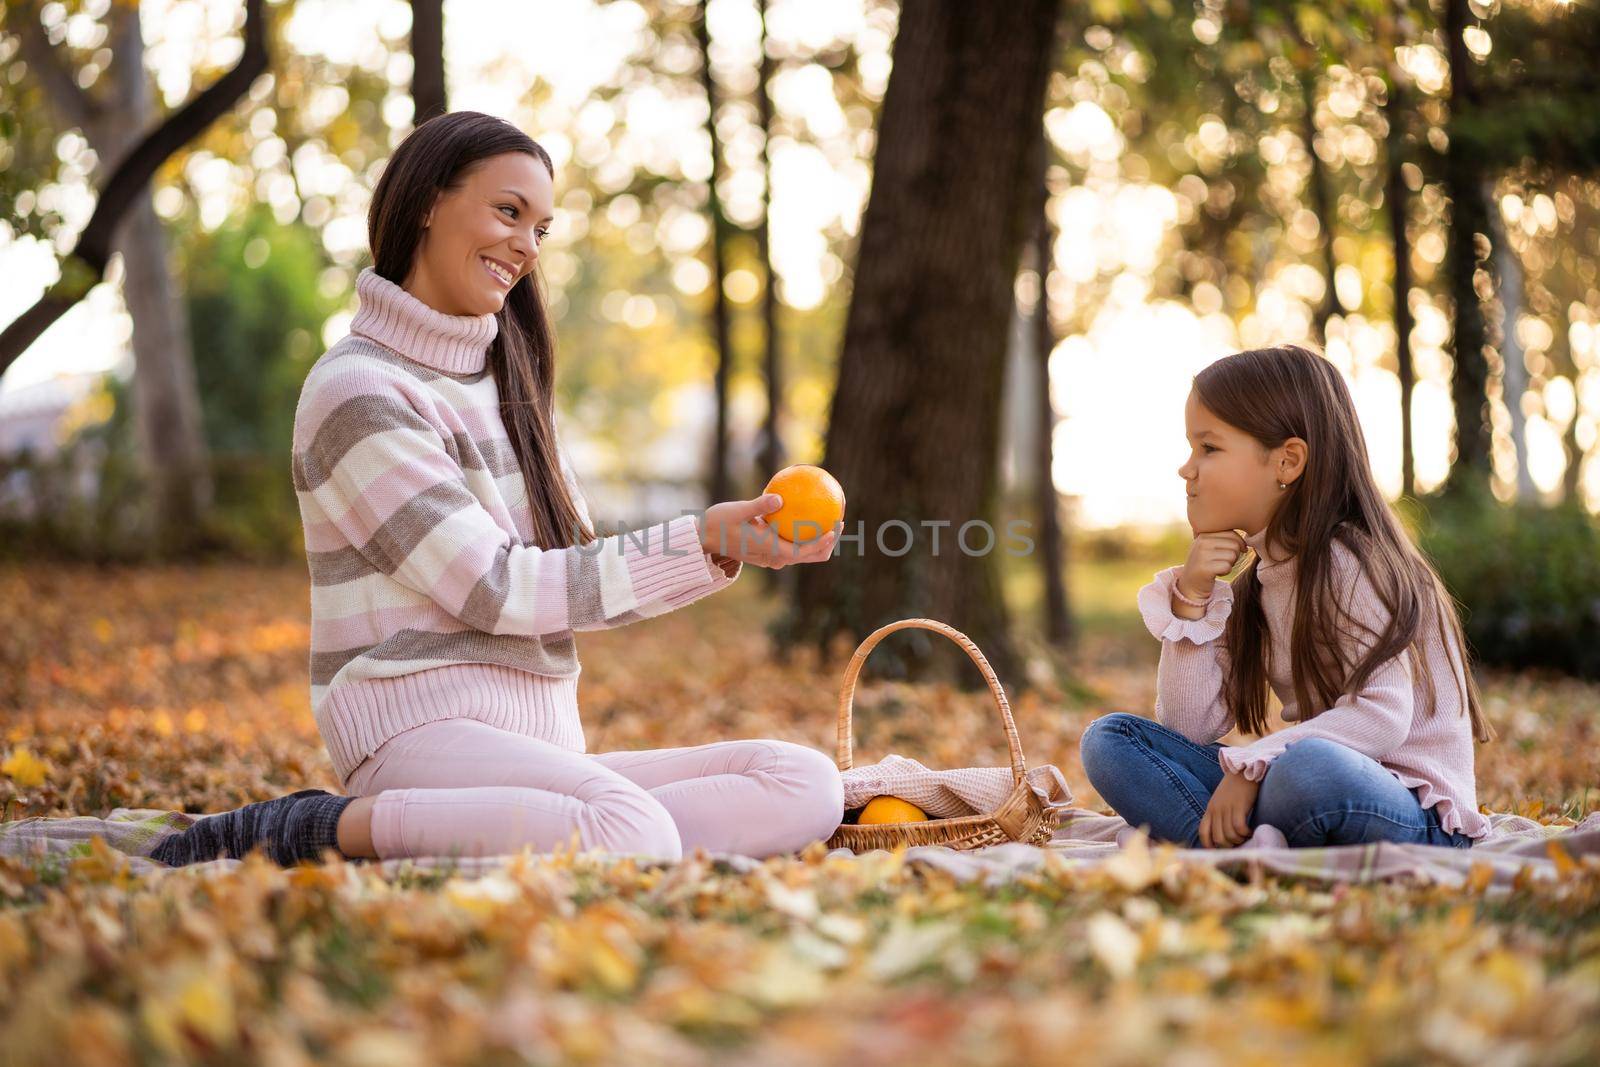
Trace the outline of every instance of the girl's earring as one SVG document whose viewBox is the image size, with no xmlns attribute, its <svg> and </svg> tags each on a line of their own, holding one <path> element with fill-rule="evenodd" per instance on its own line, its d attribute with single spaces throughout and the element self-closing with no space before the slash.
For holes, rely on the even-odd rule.
<svg viewBox="0 0 1600 1067">
<path fill-rule="evenodd" d="M 1278 490 L 1282 491 L 1287 489 L 1287 484 L 1279 480 L 1278 485 Z"/>
</svg>

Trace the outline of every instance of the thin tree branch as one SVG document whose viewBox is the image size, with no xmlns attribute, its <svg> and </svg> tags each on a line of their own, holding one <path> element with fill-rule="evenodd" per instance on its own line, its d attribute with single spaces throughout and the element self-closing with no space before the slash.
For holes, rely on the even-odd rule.
<svg viewBox="0 0 1600 1067">
<path fill-rule="evenodd" d="M 95 208 L 74 249 L 63 264 L 62 277 L 34 306 L 0 332 L 0 374 L 103 277 L 118 225 L 164 161 L 231 109 L 268 65 L 267 39 L 262 0 L 246 0 L 243 54 L 233 68 L 148 134 L 121 160 L 103 184 Z"/>
</svg>

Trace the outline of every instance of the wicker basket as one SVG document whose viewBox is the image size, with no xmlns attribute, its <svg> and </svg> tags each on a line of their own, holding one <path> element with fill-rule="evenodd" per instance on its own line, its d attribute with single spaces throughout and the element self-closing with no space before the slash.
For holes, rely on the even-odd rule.
<svg viewBox="0 0 1600 1067">
<path fill-rule="evenodd" d="M 966 635 L 943 623 L 927 618 L 909 618 L 883 626 L 862 641 L 847 668 L 840 697 L 838 720 L 837 761 L 842 772 L 853 767 L 853 699 L 858 677 L 870 651 L 888 634 L 907 628 L 922 628 L 943 634 L 961 646 L 980 669 L 994 697 L 1007 738 L 1014 783 L 1012 791 L 994 812 L 916 822 L 864 825 L 842 824 L 828 841 L 829 849 L 842 847 L 857 852 L 879 849 L 891 850 L 900 845 L 940 845 L 959 850 L 969 850 L 1007 842 L 1045 843 L 1055 831 L 1054 819 L 1026 780 L 1026 765 L 1009 704 L 1002 687 L 983 654 Z"/>
</svg>

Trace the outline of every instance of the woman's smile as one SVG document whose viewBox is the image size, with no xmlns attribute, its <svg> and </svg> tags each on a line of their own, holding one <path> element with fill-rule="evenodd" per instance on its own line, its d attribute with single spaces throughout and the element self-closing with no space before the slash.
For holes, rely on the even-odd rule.
<svg viewBox="0 0 1600 1067">
<path fill-rule="evenodd" d="M 516 276 L 516 272 L 507 264 L 502 261 L 486 256 L 480 256 L 480 260 L 483 264 L 486 271 L 502 291 L 509 291 Z"/>
</svg>

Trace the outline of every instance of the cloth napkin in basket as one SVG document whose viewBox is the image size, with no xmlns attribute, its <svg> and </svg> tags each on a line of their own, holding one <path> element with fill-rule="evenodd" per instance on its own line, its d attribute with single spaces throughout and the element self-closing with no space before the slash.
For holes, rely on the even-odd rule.
<svg viewBox="0 0 1600 1067">
<path fill-rule="evenodd" d="M 914 803 L 931 817 L 942 818 L 993 813 L 1011 792 L 1015 783 L 1010 767 L 980 767 L 934 770 L 911 758 L 890 754 L 878 763 L 842 771 L 845 810 L 861 807 L 877 795 L 890 795 Z M 1054 764 L 1029 768 L 1024 778 L 1050 811 L 1070 808 L 1073 798 L 1067 782 Z"/>
</svg>

